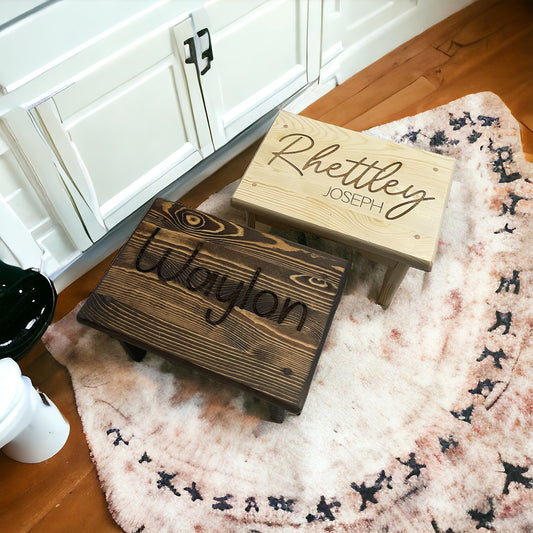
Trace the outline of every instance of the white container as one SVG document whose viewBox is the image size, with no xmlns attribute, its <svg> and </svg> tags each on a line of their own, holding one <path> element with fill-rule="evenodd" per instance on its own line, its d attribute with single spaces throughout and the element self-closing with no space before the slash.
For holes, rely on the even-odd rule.
<svg viewBox="0 0 533 533">
<path fill-rule="evenodd" d="M 37 463 L 48 459 L 60 451 L 66 442 L 70 431 L 69 425 L 52 401 L 44 394 L 33 387 L 30 379 L 22 375 L 19 366 L 12 358 L 0 359 L 0 447 L 7 456 L 17 461 L 27 463 Z"/>
</svg>

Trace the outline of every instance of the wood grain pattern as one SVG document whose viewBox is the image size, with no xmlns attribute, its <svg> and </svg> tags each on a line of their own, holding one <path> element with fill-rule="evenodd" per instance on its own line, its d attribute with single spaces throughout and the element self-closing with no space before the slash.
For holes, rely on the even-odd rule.
<svg viewBox="0 0 533 533">
<path fill-rule="evenodd" d="M 290 113 L 281 110 L 246 171 L 241 182 L 232 199 L 234 205 L 260 217 L 276 220 L 305 231 L 309 231 L 359 249 L 427 271 L 431 270 L 438 243 L 438 237 L 451 183 L 455 161 L 451 158 L 423 151 Z"/>
<path fill-rule="evenodd" d="M 178 359 L 231 382 L 291 412 L 299 413 L 303 407 L 318 358 L 345 281 L 347 262 L 343 260 L 178 204 L 157 199 L 78 314 L 80 321 L 107 332 L 123 341 L 171 359 Z"/>
</svg>

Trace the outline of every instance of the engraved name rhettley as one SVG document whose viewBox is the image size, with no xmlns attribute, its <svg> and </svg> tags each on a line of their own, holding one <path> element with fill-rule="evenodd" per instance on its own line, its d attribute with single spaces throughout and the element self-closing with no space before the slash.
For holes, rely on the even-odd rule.
<svg viewBox="0 0 533 533">
<path fill-rule="evenodd" d="M 400 201 L 388 208 L 384 215 L 387 220 L 395 220 L 405 215 L 425 201 L 435 200 L 435 197 L 428 196 L 426 191 L 422 189 L 416 190 L 413 184 L 406 185 L 401 183 L 399 179 L 390 178 L 399 172 L 403 165 L 399 160 L 383 165 L 377 160 L 370 162 L 366 156 L 356 160 L 345 158 L 343 162 L 332 160 L 331 156 L 341 149 L 341 145 L 336 143 L 321 149 L 305 160 L 299 155 L 312 150 L 315 144 L 314 138 L 304 133 L 291 133 L 280 138 L 279 142 L 287 143 L 279 150 L 270 152 L 273 156 L 266 164 L 271 165 L 278 160 L 282 161 L 291 167 L 301 176 L 308 170 L 318 174 L 325 174 L 330 178 L 339 180 L 344 187 L 352 187 L 355 191 L 365 190 L 371 193 L 382 192 L 391 197 L 401 197 Z M 364 207 L 381 213 L 385 203 L 376 203 L 373 198 L 348 190 L 330 186 L 328 191 L 322 196 L 358 207 Z"/>
</svg>

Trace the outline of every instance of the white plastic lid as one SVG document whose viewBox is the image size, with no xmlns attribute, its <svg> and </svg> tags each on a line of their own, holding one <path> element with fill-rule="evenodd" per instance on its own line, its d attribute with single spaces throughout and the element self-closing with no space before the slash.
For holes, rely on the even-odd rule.
<svg viewBox="0 0 533 533">
<path fill-rule="evenodd" d="M 0 425 L 21 400 L 24 394 L 24 383 L 22 379 L 21 371 L 17 363 L 12 358 L 4 358 L 0 360 Z"/>
</svg>

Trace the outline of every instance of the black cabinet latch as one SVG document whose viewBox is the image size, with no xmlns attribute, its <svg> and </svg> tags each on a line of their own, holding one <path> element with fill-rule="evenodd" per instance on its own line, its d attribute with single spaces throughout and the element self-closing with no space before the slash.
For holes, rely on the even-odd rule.
<svg viewBox="0 0 533 533">
<path fill-rule="evenodd" d="M 192 63 L 195 64 L 196 68 L 200 75 L 204 75 L 211 67 L 211 63 L 213 60 L 213 52 L 210 34 L 208 28 L 204 28 L 197 32 L 197 36 L 199 39 L 207 34 L 208 41 L 208 45 L 206 49 L 202 50 L 201 54 L 201 58 L 206 60 L 206 66 L 200 71 L 198 63 L 198 58 L 194 41 L 194 37 L 190 37 L 184 41 L 184 45 L 189 47 L 189 56 L 184 60 L 188 64 Z"/>
</svg>

